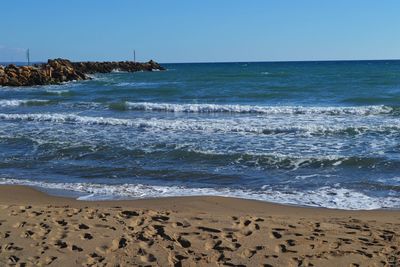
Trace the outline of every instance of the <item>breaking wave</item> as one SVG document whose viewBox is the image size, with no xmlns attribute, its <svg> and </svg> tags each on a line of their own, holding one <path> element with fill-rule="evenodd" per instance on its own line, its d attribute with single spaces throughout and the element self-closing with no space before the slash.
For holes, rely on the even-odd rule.
<svg viewBox="0 0 400 267">
<path fill-rule="evenodd" d="M 157 186 L 141 184 L 123 184 L 111 185 L 95 183 L 56 183 L 7 178 L 0 178 L 0 184 L 8 184 L 34 186 L 46 189 L 51 189 L 73 191 L 81 194 L 78 200 L 99 200 L 128 199 L 183 196 L 215 196 L 234 197 L 246 199 L 252 199 L 277 203 L 330 208 L 336 209 L 359 210 L 368 210 L 384 208 L 400 208 L 400 199 L 395 197 L 373 197 L 353 190 L 337 187 L 321 187 L 317 189 L 304 191 L 289 190 L 275 190 L 267 186 L 263 186 L 257 190 L 228 188 L 229 187 L 215 188 L 193 188 L 182 186 Z"/>
<path fill-rule="evenodd" d="M 70 90 L 45 90 L 46 94 L 51 95 L 65 96 L 69 96 L 73 94 Z"/>
<path fill-rule="evenodd" d="M 154 118 L 148 119 L 142 118 L 130 119 L 106 117 L 102 117 L 82 116 L 74 114 L 54 113 L 12 114 L 0 113 L 0 120 L 14 120 L 61 123 L 71 123 L 91 125 L 104 125 L 133 127 L 145 129 L 181 131 L 196 131 L 213 133 L 222 132 L 264 134 L 293 134 L 316 135 L 354 135 L 370 133 L 398 133 L 400 130 L 400 125 L 397 120 L 381 121 L 378 125 L 360 123 L 360 125 L 350 124 L 326 124 L 318 122 L 314 122 L 280 124 L 275 125 L 262 122 L 256 119 L 246 118 L 232 120 L 226 119 L 209 119 L 205 120 L 191 119 L 162 119 Z"/>
<path fill-rule="evenodd" d="M 380 105 L 370 106 L 338 107 L 317 107 L 295 106 L 268 106 L 246 105 L 234 105 L 212 104 L 178 104 L 160 103 L 138 102 L 124 102 L 125 109 L 131 110 L 146 111 L 176 112 L 195 113 L 242 113 L 271 114 L 313 114 L 336 115 L 369 115 L 388 114 L 392 112 L 393 108 L 389 106 Z"/>
<path fill-rule="evenodd" d="M 8 107 L 27 106 L 44 105 L 50 102 L 49 100 L 41 100 L 37 99 L 23 100 L 14 99 L 10 100 L 0 100 L 0 107 Z"/>
</svg>

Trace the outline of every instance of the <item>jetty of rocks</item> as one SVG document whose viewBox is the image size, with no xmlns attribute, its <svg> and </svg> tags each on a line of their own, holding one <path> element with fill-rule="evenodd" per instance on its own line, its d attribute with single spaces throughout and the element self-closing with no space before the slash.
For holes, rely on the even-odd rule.
<svg viewBox="0 0 400 267">
<path fill-rule="evenodd" d="M 18 66 L 11 64 L 5 67 L 0 66 L 0 86 L 29 86 L 38 85 L 59 84 L 65 82 L 77 80 L 85 80 L 92 79 L 87 74 L 102 73 L 107 73 L 115 71 L 121 71 L 128 72 L 165 70 L 161 65 L 151 60 L 145 63 L 142 63 L 130 61 L 108 62 L 72 62 L 66 59 L 59 59 L 49 59 L 47 63 L 37 64 L 30 66 Z"/>
</svg>

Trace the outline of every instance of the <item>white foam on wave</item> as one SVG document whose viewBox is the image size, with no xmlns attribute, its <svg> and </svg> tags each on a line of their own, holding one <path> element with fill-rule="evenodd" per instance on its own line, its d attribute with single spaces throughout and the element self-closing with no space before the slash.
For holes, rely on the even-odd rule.
<svg viewBox="0 0 400 267">
<path fill-rule="evenodd" d="M 0 100 L 0 107 L 14 107 L 26 105 L 32 103 L 30 104 L 35 104 L 35 103 L 39 104 L 42 103 L 46 103 L 50 101 L 48 100 L 33 99 L 25 100 L 12 99 L 10 100 Z"/>
<path fill-rule="evenodd" d="M 115 73 L 129 73 L 126 71 L 121 71 L 123 70 L 116 68 L 118 69 L 114 69 L 110 72 Z"/>
<path fill-rule="evenodd" d="M 47 93 L 57 95 L 61 95 L 66 94 L 70 92 L 70 90 L 46 90 Z"/>
<path fill-rule="evenodd" d="M 89 124 L 108 125 L 122 125 L 129 126 L 133 125 L 131 121 L 126 119 L 107 118 L 101 117 L 97 117 L 81 116 L 72 114 L 46 113 L 42 114 L 39 113 L 35 114 L 0 114 L 0 119 L 9 120 L 15 120 L 38 121 L 44 121 L 64 123 L 68 122 L 73 123 Z"/>
<path fill-rule="evenodd" d="M 339 134 L 348 132 L 351 134 L 361 134 L 369 132 L 374 132 L 378 133 L 383 132 L 387 133 L 392 132 L 396 133 L 400 130 L 399 119 L 383 120 L 378 120 L 376 125 L 371 123 L 367 124 L 356 121 L 349 123 L 342 123 L 334 121 L 330 122 L 321 119 L 314 121 L 289 120 L 284 123 L 280 120 L 271 121 L 267 120 L 264 121 L 259 118 L 210 119 L 191 119 L 187 118 L 179 119 L 161 119 L 155 118 L 147 119 L 141 118 L 131 119 L 127 119 L 108 117 L 101 117 L 83 116 L 74 114 L 54 113 L 11 114 L 5 113 L 0 113 L 0 120 L 18 120 L 43 122 L 66 123 L 73 123 L 91 125 L 101 125 L 136 127 L 136 128 L 169 131 L 184 131 L 216 133 L 224 133 L 229 132 L 233 133 L 272 134 L 301 134 L 305 135 L 316 134 Z"/>
<path fill-rule="evenodd" d="M 59 84 L 40 85 L 24 86 L 0 86 L 0 91 L 8 91 L 13 92 L 17 91 L 24 92 L 32 92 L 52 90 L 53 89 L 58 90 L 61 88 L 72 88 L 81 86 L 82 84 L 87 82 L 91 80 L 71 80 L 73 81 L 63 82 Z"/>
<path fill-rule="evenodd" d="M 145 82 L 119 82 L 121 83 L 117 83 L 116 86 L 121 87 L 133 86 L 134 87 L 144 87 L 148 86 L 157 85 L 157 83 Z"/>
<path fill-rule="evenodd" d="M 277 191 L 265 185 L 259 190 L 234 189 L 230 188 L 192 188 L 181 186 L 158 186 L 139 184 L 123 184 L 113 185 L 90 183 L 55 183 L 7 178 L 0 178 L 0 184 L 8 184 L 34 186 L 46 189 L 66 190 L 80 193 L 84 195 L 77 199 L 84 200 L 126 199 L 145 198 L 183 196 L 216 196 L 233 197 L 258 200 L 278 203 L 317 207 L 321 207 L 337 209 L 360 210 L 367 210 L 383 208 L 400 208 L 400 199 L 396 197 L 373 197 L 350 189 L 329 187 L 322 187 L 315 190 L 299 191 Z"/>
<path fill-rule="evenodd" d="M 156 87 L 164 85 L 172 85 L 179 84 L 181 83 L 176 81 L 164 82 L 139 82 L 135 81 L 137 82 L 120 82 L 116 84 L 115 85 L 119 87 L 128 87 L 128 86 L 132 87 L 145 88 L 152 87 Z"/>
<path fill-rule="evenodd" d="M 295 106 L 268 106 L 246 105 L 215 104 L 179 104 L 161 103 L 139 102 L 126 102 L 125 104 L 127 108 L 133 110 L 152 111 L 175 112 L 198 113 L 217 113 L 221 112 L 230 113 L 243 113 L 272 114 L 315 114 L 338 115 L 373 115 L 390 113 L 393 109 L 390 107 L 381 105 L 352 107 L 317 107 Z"/>
</svg>

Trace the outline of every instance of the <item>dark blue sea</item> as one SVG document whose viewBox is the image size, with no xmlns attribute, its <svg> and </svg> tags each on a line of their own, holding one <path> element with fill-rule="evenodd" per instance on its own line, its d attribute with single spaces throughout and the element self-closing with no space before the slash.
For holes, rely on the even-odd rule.
<svg viewBox="0 0 400 267">
<path fill-rule="evenodd" d="M 168 71 L 127 73 L 117 72 L 93 75 L 93 80 L 48 86 L 20 87 L 0 87 L 0 183 L 29 185 L 83 199 L 123 199 L 189 195 L 220 195 L 300 205 L 347 209 L 400 208 L 400 61 L 333 61 L 327 62 L 222 63 L 186 64 L 164 64 Z"/>
</svg>

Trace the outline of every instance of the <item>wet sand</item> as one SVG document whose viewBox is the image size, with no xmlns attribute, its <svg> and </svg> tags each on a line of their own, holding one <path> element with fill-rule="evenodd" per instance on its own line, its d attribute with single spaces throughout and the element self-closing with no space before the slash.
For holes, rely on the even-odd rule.
<svg viewBox="0 0 400 267">
<path fill-rule="evenodd" d="M 0 186 L 0 266 L 165 266 L 400 266 L 400 211 L 349 211 L 296 207 L 240 199 L 217 197 L 181 197 L 125 201 L 78 201 L 67 198 L 49 196 L 32 188 L 20 186 Z"/>
</svg>

